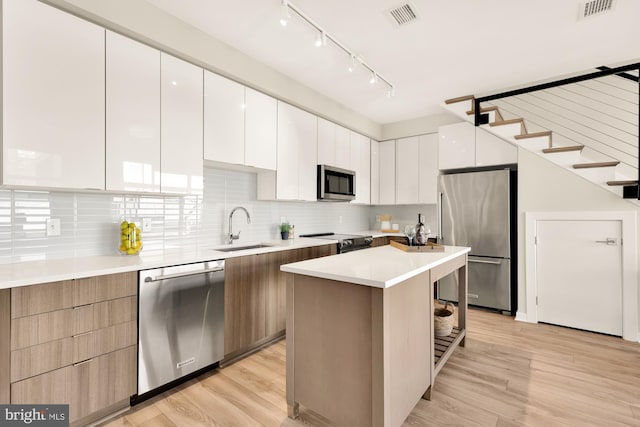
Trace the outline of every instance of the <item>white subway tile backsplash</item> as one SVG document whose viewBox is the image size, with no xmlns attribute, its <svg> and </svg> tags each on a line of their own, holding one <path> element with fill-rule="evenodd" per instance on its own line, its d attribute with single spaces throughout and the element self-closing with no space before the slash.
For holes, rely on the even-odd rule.
<svg viewBox="0 0 640 427">
<path fill-rule="evenodd" d="M 235 206 L 244 206 L 252 217 L 249 225 L 244 212 L 238 211 L 233 218 L 233 233 L 241 232 L 239 243 L 275 239 L 280 238 L 278 225 L 282 216 L 295 226 L 296 235 L 317 232 L 344 232 L 366 230 L 371 226 L 371 207 L 341 203 L 291 202 L 256 201 L 256 175 L 252 173 L 209 168 L 205 168 L 203 196 L 128 195 L 15 190 L 0 190 L 0 263 L 94 255 L 116 254 L 119 241 L 119 225 L 122 219 L 132 220 L 141 225 L 143 218 L 151 218 L 151 231 L 142 233 L 143 251 L 158 250 L 175 247 L 191 247 L 224 244 L 229 225 L 227 216 Z M 61 236 L 46 236 L 46 220 L 50 218 L 59 218 L 61 223 Z"/>
</svg>

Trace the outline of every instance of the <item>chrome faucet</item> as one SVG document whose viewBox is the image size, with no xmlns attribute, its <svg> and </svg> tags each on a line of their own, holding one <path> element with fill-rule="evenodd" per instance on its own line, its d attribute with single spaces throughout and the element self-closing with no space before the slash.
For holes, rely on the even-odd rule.
<svg viewBox="0 0 640 427">
<path fill-rule="evenodd" d="M 238 233 L 234 235 L 232 231 L 232 219 L 233 215 L 236 211 L 237 210 L 242 210 L 246 213 L 247 219 L 247 223 L 250 224 L 251 220 L 250 215 L 246 208 L 239 206 L 232 209 L 229 216 L 229 230 L 227 243 L 232 244 L 234 240 L 235 240 L 239 239 L 240 235 L 240 231 L 238 231 Z"/>
</svg>

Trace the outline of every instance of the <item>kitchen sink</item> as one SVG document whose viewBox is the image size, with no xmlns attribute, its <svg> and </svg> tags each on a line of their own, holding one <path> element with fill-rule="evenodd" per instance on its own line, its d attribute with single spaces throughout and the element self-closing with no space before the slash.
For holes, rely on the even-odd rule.
<svg viewBox="0 0 640 427">
<path fill-rule="evenodd" d="M 237 246 L 231 246 L 214 250 L 222 252 L 231 252 L 236 251 L 253 249 L 266 248 L 275 246 L 276 245 L 264 244 L 253 244 L 255 245 Z"/>
</svg>

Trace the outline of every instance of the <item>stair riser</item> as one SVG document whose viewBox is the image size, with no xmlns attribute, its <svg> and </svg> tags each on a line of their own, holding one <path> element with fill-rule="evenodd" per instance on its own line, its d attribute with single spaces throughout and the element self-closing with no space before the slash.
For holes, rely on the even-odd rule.
<svg viewBox="0 0 640 427">
<path fill-rule="evenodd" d="M 595 183 L 602 185 L 606 185 L 606 182 L 615 179 L 615 167 L 603 167 L 599 168 L 593 168 L 577 169 L 573 169 L 575 173 L 576 173 Z"/>
<path fill-rule="evenodd" d="M 543 154 L 546 158 L 561 166 L 566 167 L 570 167 L 575 164 L 582 163 L 582 160 L 579 151 L 572 151 L 570 152 L 562 152 Z M 523 145 L 526 140 L 520 140 Z"/>
<path fill-rule="evenodd" d="M 549 148 L 549 137 L 546 136 L 542 137 L 530 138 L 515 140 L 517 144 L 531 151 L 540 152 L 544 149 Z M 547 156 L 546 154 L 543 156 Z"/>
<path fill-rule="evenodd" d="M 520 122 L 515 124 L 511 124 L 496 126 L 490 126 L 489 131 L 493 133 L 501 136 L 510 137 L 521 134 L 521 126 Z"/>
</svg>

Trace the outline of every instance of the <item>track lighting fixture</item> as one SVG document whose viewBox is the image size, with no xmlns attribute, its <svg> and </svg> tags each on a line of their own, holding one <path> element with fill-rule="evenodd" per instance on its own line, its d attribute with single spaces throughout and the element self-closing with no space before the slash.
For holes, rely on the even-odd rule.
<svg viewBox="0 0 640 427">
<path fill-rule="evenodd" d="M 289 8 L 289 4 L 288 0 L 282 0 L 281 3 L 281 9 L 280 24 L 284 27 L 286 27 L 291 17 L 290 15 Z"/>
<path fill-rule="evenodd" d="M 350 62 L 348 67 L 348 71 L 351 72 L 353 72 L 355 69 L 355 57 L 352 53 L 350 57 Z"/>
<path fill-rule="evenodd" d="M 322 47 L 327 45 L 327 39 L 331 40 L 332 45 L 340 49 L 349 56 L 349 63 L 347 68 L 348 72 L 355 72 L 357 63 L 371 73 L 369 80 L 370 84 L 374 84 L 381 80 L 388 86 L 387 97 L 394 97 L 394 86 L 371 67 L 334 37 L 328 33 L 321 27 L 288 0 L 281 0 L 281 11 L 280 24 L 286 27 L 291 17 L 291 12 L 293 12 L 314 29 L 318 32 L 315 42 L 315 47 Z"/>
</svg>

